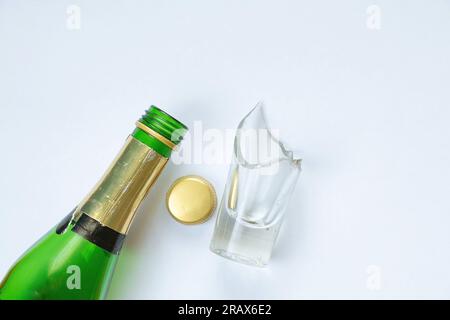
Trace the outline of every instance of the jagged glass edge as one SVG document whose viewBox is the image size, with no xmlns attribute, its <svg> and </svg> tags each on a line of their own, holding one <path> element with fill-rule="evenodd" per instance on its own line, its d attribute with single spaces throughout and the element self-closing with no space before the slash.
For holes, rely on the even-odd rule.
<svg viewBox="0 0 450 320">
<path fill-rule="evenodd" d="M 241 120 L 238 126 L 235 137 L 234 142 L 234 155 L 237 162 L 241 165 L 248 168 L 255 168 L 266 167 L 284 161 L 289 161 L 293 166 L 298 167 L 299 171 L 301 169 L 301 165 L 302 159 L 300 158 L 294 159 L 292 151 L 287 149 L 282 142 L 274 137 L 268 125 L 265 114 L 264 109 L 264 105 L 262 102 L 258 102 L 256 106 Z M 247 119 L 258 110 L 261 114 L 264 128 L 268 133 L 271 140 L 277 144 L 280 148 L 282 152 L 283 156 L 264 163 L 260 163 L 254 164 L 248 162 L 245 158 L 242 153 L 240 141 L 241 137 L 241 131 L 243 128 Z"/>
</svg>

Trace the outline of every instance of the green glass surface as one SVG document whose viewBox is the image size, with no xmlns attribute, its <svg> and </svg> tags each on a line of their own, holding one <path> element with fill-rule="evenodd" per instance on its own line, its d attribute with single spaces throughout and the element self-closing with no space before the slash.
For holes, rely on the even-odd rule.
<svg viewBox="0 0 450 320">
<path fill-rule="evenodd" d="M 171 116 L 162 110 L 155 106 L 151 106 L 142 117 L 140 121 L 145 125 L 150 128 L 162 135 L 166 138 L 172 141 L 173 143 L 178 144 L 182 141 L 183 135 L 187 132 L 188 128 L 182 123 Z"/>
<path fill-rule="evenodd" d="M 182 141 L 184 135 L 189 129 L 182 123 L 155 106 L 151 106 L 142 117 L 139 121 L 146 126 L 157 132 L 177 145 Z M 157 139 L 137 127 L 133 132 L 132 136 L 153 149 L 163 156 L 169 158 L 172 150 L 167 146 Z"/>
<path fill-rule="evenodd" d="M 28 300 L 35 299 L 50 299 L 54 300 L 63 299 L 103 299 L 106 295 L 118 256 L 110 253 L 95 245 L 74 232 L 70 228 L 61 234 L 57 234 L 54 228 L 49 232 L 34 245 L 13 265 L 0 285 L 0 299 Z"/>
</svg>

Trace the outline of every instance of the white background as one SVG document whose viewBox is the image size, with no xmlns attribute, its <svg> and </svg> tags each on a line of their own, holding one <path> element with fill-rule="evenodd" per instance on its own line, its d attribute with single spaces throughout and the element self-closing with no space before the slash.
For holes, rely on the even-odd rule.
<svg viewBox="0 0 450 320">
<path fill-rule="evenodd" d="M 232 129 L 259 99 L 266 102 L 269 122 L 304 159 L 302 173 L 269 268 L 259 269 L 230 262 L 208 251 L 215 219 L 198 226 L 181 226 L 168 215 L 162 199 L 172 181 L 183 174 L 199 174 L 211 180 L 221 197 L 228 169 L 227 164 L 168 166 L 143 205 L 133 226 L 115 274 L 109 299 L 325 298 L 450 298 L 450 213 L 449 192 L 450 170 L 450 89 L 450 2 L 444 1 L 126 1 L 34 1 L 0 0 L 0 201 L 0 272 L 3 276 L 17 257 L 77 204 L 101 176 L 133 128 L 134 123 L 151 103 L 160 106 L 190 126 L 199 119 L 205 128 Z M 81 8 L 81 29 L 73 30 L 65 10 L 73 3 Z M 381 10 L 381 29 L 372 29 L 366 9 L 375 3 Z M 381 281 L 373 287 L 373 277 Z"/>
</svg>

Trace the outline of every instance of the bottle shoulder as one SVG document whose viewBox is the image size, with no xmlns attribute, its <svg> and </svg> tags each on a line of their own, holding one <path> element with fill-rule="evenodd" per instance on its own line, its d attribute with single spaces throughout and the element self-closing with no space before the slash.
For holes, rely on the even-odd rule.
<svg viewBox="0 0 450 320">
<path fill-rule="evenodd" d="M 103 298 L 115 264 L 117 256 L 104 250 L 80 236 L 69 228 L 65 232 L 58 234 L 56 226 L 34 244 L 12 267 L 0 285 L 0 299 L 99 299 Z"/>
</svg>

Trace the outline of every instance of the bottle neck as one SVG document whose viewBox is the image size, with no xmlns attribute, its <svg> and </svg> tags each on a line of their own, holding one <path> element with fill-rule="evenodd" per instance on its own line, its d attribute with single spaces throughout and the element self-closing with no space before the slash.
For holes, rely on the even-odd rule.
<svg viewBox="0 0 450 320">
<path fill-rule="evenodd" d="M 99 227 L 108 229 L 102 229 L 105 234 L 110 229 L 117 234 L 125 236 L 135 215 L 137 209 L 166 164 L 168 159 L 148 146 L 132 136 L 130 136 L 127 140 L 125 145 L 110 167 L 98 183 L 91 192 L 76 209 L 74 216 L 77 225 L 82 225 L 82 229 L 79 233 L 86 238 L 88 237 L 82 232 L 101 234 Z M 95 226 L 96 222 L 100 226 Z M 76 228 L 73 229 L 77 232 Z"/>
<path fill-rule="evenodd" d="M 136 124 L 136 128 L 108 170 L 90 193 L 75 210 L 70 223 L 72 230 L 91 242 L 112 253 L 118 253 L 135 215 L 137 209 L 166 164 L 173 150 L 182 140 L 188 129 L 185 125 L 155 106 L 151 106 Z"/>
<path fill-rule="evenodd" d="M 162 142 L 156 137 L 152 135 L 145 131 L 145 130 L 149 130 L 142 126 L 141 128 L 137 127 L 132 134 L 132 137 L 138 140 L 152 149 L 164 157 L 168 158 L 172 155 L 171 154 L 173 147 L 170 147 L 166 144 Z"/>
</svg>

